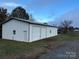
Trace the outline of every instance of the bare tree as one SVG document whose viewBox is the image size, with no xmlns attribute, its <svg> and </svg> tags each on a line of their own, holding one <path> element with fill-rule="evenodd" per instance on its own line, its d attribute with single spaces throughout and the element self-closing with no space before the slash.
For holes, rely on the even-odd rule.
<svg viewBox="0 0 79 59">
<path fill-rule="evenodd" d="M 68 28 L 71 26 L 72 22 L 71 20 L 67 21 L 69 20 L 63 20 L 65 21 L 61 22 L 61 27 Z"/>
<path fill-rule="evenodd" d="M 72 21 L 70 20 L 63 20 L 65 21 L 61 22 L 60 29 L 63 33 L 67 33 L 68 32 L 70 27 L 71 27 Z"/>
</svg>

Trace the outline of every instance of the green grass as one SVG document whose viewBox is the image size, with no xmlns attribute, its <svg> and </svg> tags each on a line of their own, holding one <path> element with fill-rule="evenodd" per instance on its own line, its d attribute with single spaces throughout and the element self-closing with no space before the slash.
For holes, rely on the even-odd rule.
<svg viewBox="0 0 79 59">
<path fill-rule="evenodd" d="M 0 56 L 4 56 L 14 54 L 18 55 L 16 54 L 29 53 L 29 52 L 32 53 L 33 49 L 38 48 L 43 45 L 47 45 L 49 40 L 48 39 L 44 40 L 42 40 L 30 43 L 24 42 L 19 42 L 10 40 L 0 39 Z M 50 41 L 51 41 L 51 40 L 50 39 Z"/>
<path fill-rule="evenodd" d="M 70 40 L 78 40 L 79 38 L 79 32 L 69 32 L 65 34 L 60 34 L 54 38 L 57 39 L 59 41 L 63 41 L 67 40 L 65 41 Z"/>
<path fill-rule="evenodd" d="M 36 41 L 31 43 L 27 43 L 27 42 L 17 42 L 17 41 L 5 40 L 5 39 L 0 39 L 0 58 L 2 56 L 12 55 L 13 53 L 14 55 L 20 55 L 20 54 L 23 54 L 25 53 L 28 54 L 29 53 L 35 52 L 38 53 L 38 51 L 41 51 L 40 48 L 42 49 L 41 46 L 44 46 L 44 45 L 50 45 L 50 44 L 53 45 L 53 43 L 56 43 L 57 42 L 60 41 L 61 44 L 61 41 L 66 41 L 66 40 L 78 40 L 79 39 L 79 32 L 70 32 L 66 34 L 60 34 L 58 36 L 52 37 L 51 38 L 47 38 L 48 39 L 40 40 L 40 41 Z M 35 50 L 35 49 L 37 49 Z M 51 43 L 52 43 L 52 44 Z"/>
<path fill-rule="evenodd" d="M 25 52 L 23 51 L 27 49 L 28 50 L 26 47 L 26 43 L 22 43 L 14 41 L 4 40 L 0 40 L 0 52 L 1 50 L 0 55 L 4 56 L 10 54 L 16 54 L 17 52 L 17 54 L 21 52 Z"/>
</svg>

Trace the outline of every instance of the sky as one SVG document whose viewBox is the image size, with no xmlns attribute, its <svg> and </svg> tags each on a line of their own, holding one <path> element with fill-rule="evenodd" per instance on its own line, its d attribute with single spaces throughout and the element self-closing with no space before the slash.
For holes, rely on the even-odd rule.
<svg viewBox="0 0 79 59">
<path fill-rule="evenodd" d="M 25 10 L 26 8 L 26 13 L 27 11 L 30 15 L 31 13 L 33 17 L 36 21 L 41 22 L 47 22 L 51 24 L 55 24 L 58 25 L 61 21 L 66 20 L 72 20 L 73 22 L 73 26 L 75 26 L 79 27 L 79 23 L 78 25 L 79 19 L 79 0 L 0 0 L 0 7 L 2 7 L 7 8 L 9 13 L 13 11 L 12 10 L 18 6 L 22 6 Z"/>
</svg>

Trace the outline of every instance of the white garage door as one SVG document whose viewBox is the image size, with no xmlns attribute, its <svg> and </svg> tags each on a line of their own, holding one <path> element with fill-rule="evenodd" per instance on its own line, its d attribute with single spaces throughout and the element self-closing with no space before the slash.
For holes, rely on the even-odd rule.
<svg viewBox="0 0 79 59">
<path fill-rule="evenodd" d="M 40 38 L 40 29 L 39 25 L 36 25 L 32 26 L 32 39 L 35 40 L 39 40 Z"/>
<path fill-rule="evenodd" d="M 46 32 L 46 28 L 47 27 L 43 26 L 41 28 L 41 39 L 46 38 L 46 34 L 47 36 Z"/>
</svg>

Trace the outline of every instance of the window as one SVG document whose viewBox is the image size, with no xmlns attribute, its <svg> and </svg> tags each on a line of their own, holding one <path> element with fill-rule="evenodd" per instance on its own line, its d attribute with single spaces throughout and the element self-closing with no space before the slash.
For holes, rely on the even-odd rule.
<svg viewBox="0 0 79 59">
<path fill-rule="evenodd" d="M 22 32 L 26 32 L 28 31 L 24 31 Z"/>
<path fill-rule="evenodd" d="M 15 35 L 16 34 L 16 30 L 13 30 L 13 34 Z"/>
</svg>

